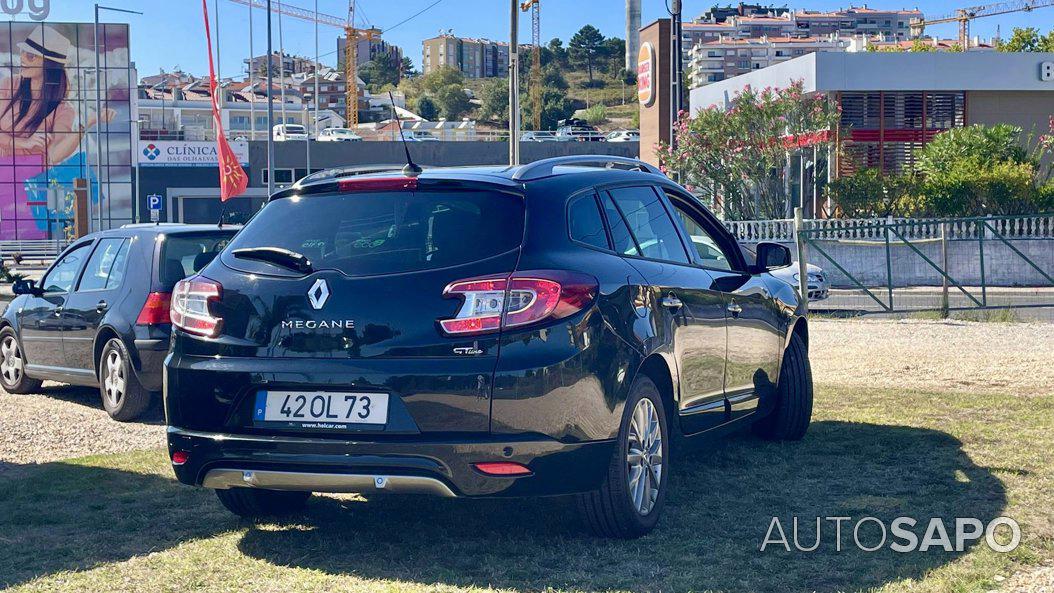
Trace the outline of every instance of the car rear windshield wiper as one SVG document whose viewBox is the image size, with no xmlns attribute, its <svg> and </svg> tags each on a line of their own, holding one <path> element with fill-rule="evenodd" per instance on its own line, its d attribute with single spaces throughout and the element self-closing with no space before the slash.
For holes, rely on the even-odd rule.
<svg viewBox="0 0 1054 593">
<path fill-rule="evenodd" d="M 232 250 L 232 256 L 242 259 L 249 259 L 263 261 L 282 267 L 306 274 L 311 274 L 315 270 L 307 257 L 297 252 L 277 247 L 257 247 Z"/>
</svg>

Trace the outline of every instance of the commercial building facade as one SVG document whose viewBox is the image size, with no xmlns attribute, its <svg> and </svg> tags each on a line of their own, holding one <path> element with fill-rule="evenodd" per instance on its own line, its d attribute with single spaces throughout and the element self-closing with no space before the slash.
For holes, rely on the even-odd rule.
<svg viewBox="0 0 1054 593">
<path fill-rule="evenodd" d="M 865 167 L 894 173 L 913 165 L 917 152 L 936 135 L 948 129 L 973 124 L 1008 123 L 1037 134 L 1046 133 L 1054 106 L 1054 54 L 1034 53 L 972 52 L 903 52 L 813 53 L 747 74 L 693 89 L 689 94 L 692 113 L 715 106 L 728 108 L 744 86 L 786 88 L 794 81 L 802 81 L 806 93 L 823 93 L 841 108 L 840 124 L 836 136 L 841 142 L 830 171 L 835 175 L 846 175 Z"/>
<path fill-rule="evenodd" d="M 90 229 L 107 228 L 130 222 L 133 216 L 132 126 L 137 117 L 135 101 L 136 74 L 129 57 L 129 27 L 125 24 L 105 24 L 99 26 L 98 59 L 95 53 L 95 27 L 92 23 L 28 22 L 0 22 L 0 79 L 6 87 L 6 100 L 0 101 L 0 225 L 0 240 L 62 239 L 71 231 L 75 198 L 79 188 L 86 188 Z M 31 91 L 34 79 L 46 81 L 39 93 Z M 22 60 L 32 58 L 39 67 L 27 67 Z"/>
</svg>

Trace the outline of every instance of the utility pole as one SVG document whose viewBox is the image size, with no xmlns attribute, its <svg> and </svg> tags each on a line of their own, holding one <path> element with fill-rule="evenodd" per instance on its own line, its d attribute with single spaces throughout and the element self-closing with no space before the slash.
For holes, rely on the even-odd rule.
<svg viewBox="0 0 1054 593">
<path fill-rule="evenodd" d="M 274 162 L 275 156 L 273 134 L 274 107 L 272 94 L 273 88 L 273 60 L 272 37 L 272 0 L 267 0 L 267 90 L 266 94 L 267 100 L 267 166 L 268 176 L 267 187 L 269 196 L 274 193 Z"/>
<path fill-rule="evenodd" d="M 670 143 L 672 147 L 676 147 L 677 141 L 675 130 L 677 121 L 682 107 L 682 96 L 683 92 L 682 85 L 682 0 L 672 0 L 670 14 L 671 12 L 671 88 Z"/>
<path fill-rule="evenodd" d="M 520 165 L 519 135 L 520 129 L 519 80 L 518 16 L 520 7 L 517 0 L 511 0 L 510 17 L 509 73 L 509 166 Z"/>
</svg>

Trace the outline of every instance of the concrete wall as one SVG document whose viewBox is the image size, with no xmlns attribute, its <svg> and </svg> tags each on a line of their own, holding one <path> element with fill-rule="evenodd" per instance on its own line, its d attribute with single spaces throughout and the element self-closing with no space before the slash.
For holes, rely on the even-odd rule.
<svg viewBox="0 0 1054 593">
<path fill-rule="evenodd" d="M 887 263 L 884 243 L 856 241 L 817 241 L 820 247 L 859 281 L 868 286 L 885 286 L 887 282 Z M 985 281 L 990 286 L 1051 286 L 1050 282 L 998 239 L 992 238 L 984 241 L 984 259 Z M 911 248 L 894 238 L 889 245 L 894 287 L 942 285 L 942 276 Z M 954 240 L 948 242 L 949 265 L 948 274 L 963 286 L 977 286 L 981 285 L 980 245 L 977 240 Z M 1054 239 L 1016 239 L 1009 242 L 1049 275 L 1054 277 Z M 839 288 L 856 288 L 855 284 L 814 248 L 809 247 L 807 261 L 823 268 L 833 286 Z M 914 246 L 936 264 L 941 266 L 942 258 L 940 241 L 912 241 Z M 782 243 L 794 251 L 794 243 Z"/>
<path fill-rule="evenodd" d="M 507 164 L 508 160 L 508 147 L 506 143 L 489 141 L 443 142 L 409 142 L 411 154 L 415 162 L 422 165 L 447 166 Z M 313 142 L 311 147 L 312 169 L 362 165 L 406 163 L 402 142 L 370 141 L 366 142 Z M 521 147 L 521 162 L 526 163 L 545 158 L 571 155 L 600 154 L 638 158 L 639 143 L 573 142 L 522 142 Z M 306 168 L 306 148 L 303 142 L 275 142 L 276 167 Z M 267 149 L 265 141 L 250 142 L 250 167 L 257 171 L 266 168 Z"/>
</svg>

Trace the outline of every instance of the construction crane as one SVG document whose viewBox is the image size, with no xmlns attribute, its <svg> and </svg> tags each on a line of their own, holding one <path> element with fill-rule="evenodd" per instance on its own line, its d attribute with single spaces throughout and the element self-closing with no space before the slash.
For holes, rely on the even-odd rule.
<svg viewBox="0 0 1054 593">
<path fill-rule="evenodd" d="M 357 81 L 357 42 L 363 39 L 374 40 L 380 36 L 381 30 L 374 27 L 367 29 L 357 29 L 354 25 L 354 16 L 355 0 L 349 0 L 347 20 L 331 15 L 320 13 L 272 0 L 271 5 L 272 12 L 311 22 L 344 30 L 346 41 L 345 48 L 344 73 L 346 89 L 346 106 L 345 115 L 346 125 L 350 127 L 358 124 L 358 103 L 359 95 Z M 253 8 L 267 10 L 268 0 L 231 0 L 232 2 Z M 316 96 L 315 101 L 320 100 Z"/>
<path fill-rule="evenodd" d="M 1028 12 L 1040 8 L 1054 6 L 1054 0 L 1017 0 L 958 9 L 952 14 L 930 19 L 913 19 L 910 23 L 910 29 L 913 36 L 917 37 L 923 34 L 926 26 L 957 22 L 959 26 L 959 44 L 964 50 L 969 48 L 969 37 L 970 21 L 977 18 L 987 17 L 1020 12 Z"/>
<path fill-rule="evenodd" d="M 530 78 L 530 97 L 532 108 L 533 130 L 540 130 L 542 126 L 543 96 L 542 87 L 541 56 L 540 7 L 540 0 L 525 0 L 521 5 L 521 11 L 532 10 L 532 42 L 533 46 L 532 57 L 532 64 Z"/>
</svg>

